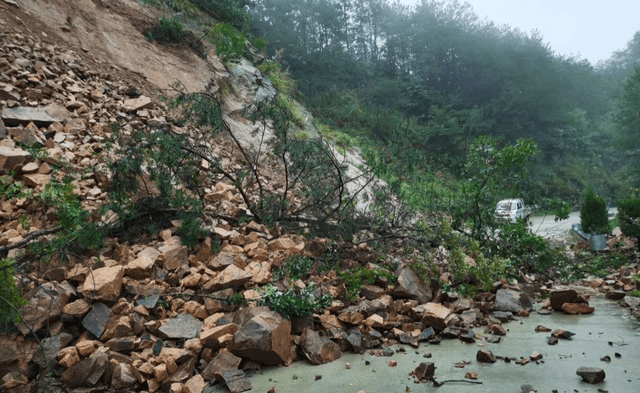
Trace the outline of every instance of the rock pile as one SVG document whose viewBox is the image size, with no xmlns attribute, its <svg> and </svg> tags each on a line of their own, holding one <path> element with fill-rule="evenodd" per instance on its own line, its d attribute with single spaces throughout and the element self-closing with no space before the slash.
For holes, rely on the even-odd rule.
<svg viewBox="0 0 640 393">
<path fill-rule="evenodd" d="M 339 300 L 346 291 L 345 281 L 332 270 L 292 284 L 273 273 L 294 255 L 307 255 L 331 242 L 327 239 L 310 240 L 253 222 L 219 221 L 211 229 L 211 236 L 193 251 L 181 244 L 176 225 L 135 245 L 111 239 L 97 256 L 70 256 L 66 261 L 54 260 L 41 273 L 30 275 L 28 304 L 21 309 L 23 319 L 16 333 L 0 336 L 0 344 L 8 349 L 0 357 L 2 389 L 13 393 L 28 392 L 35 388 L 50 392 L 98 390 L 188 393 L 202 393 L 206 385 L 217 381 L 237 393 L 252 388 L 246 373 L 266 365 L 289 364 L 297 359 L 307 359 L 315 365 L 335 361 L 346 351 L 361 353 L 370 350 L 387 357 L 395 353 L 389 346 L 400 343 L 417 347 L 423 343 L 437 344 L 442 338 L 457 338 L 463 341 L 496 340 L 507 333 L 502 324 L 532 311 L 532 285 L 497 285 L 492 293 L 481 293 L 474 299 L 463 298 L 424 281 L 408 266 L 400 264 L 395 272 L 397 283 L 379 282 L 363 286 L 354 302 L 336 301 L 320 314 L 291 320 L 259 304 L 261 288 L 270 283 L 281 289 L 304 288 L 313 281 L 315 295 L 329 294 Z M 44 45 L 31 37 L 2 34 L 0 42 L 0 172 L 37 194 L 58 175 L 55 169 L 64 166 L 84 175 L 72 182 L 85 210 L 95 210 L 105 203 L 109 179 L 104 170 L 104 143 L 111 135 L 110 125 L 119 121 L 127 131 L 138 127 L 177 128 L 166 121 L 168 110 L 135 88 L 87 68 L 77 54 L 55 45 Z M 53 229 L 54 213 L 27 198 L 0 201 L 0 247 L 11 257 L 18 253 L 18 245 L 40 231 Z M 233 186 L 219 182 L 203 198 L 213 208 L 235 218 L 246 206 Z M 567 312 L 585 312 L 583 297 L 563 290 L 552 292 L 550 308 Z M 597 287 L 626 291 L 636 266 L 609 280 L 603 280 Z M 431 379 L 436 367 L 427 362 L 415 371 L 416 379 Z M 225 165 L 234 164 L 234 155 L 225 155 L 224 146 L 213 146 Z M 494 354 L 482 352 L 482 360 L 495 361 Z M 367 246 L 359 246 L 353 251 L 366 252 Z M 473 329 L 485 326 L 484 336 Z M 22 225 L 20 217 L 27 217 L 28 225 Z"/>
</svg>

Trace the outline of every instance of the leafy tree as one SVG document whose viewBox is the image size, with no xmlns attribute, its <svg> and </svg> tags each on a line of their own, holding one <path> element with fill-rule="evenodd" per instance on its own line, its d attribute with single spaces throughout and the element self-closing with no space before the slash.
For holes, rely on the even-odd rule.
<svg viewBox="0 0 640 393">
<path fill-rule="evenodd" d="M 580 210 L 580 215 L 582 230 L 587 233 L 606 234 L 610 232 L 610 229 L 608 219 L 608 211 L 606 203 L 604 199 L 596 194 L 592 186 L 588 185 L 584 192 Z"/>
<path fill-rule="evenodd" d="M 618 135 L 618 142 L 620 146 L 626 153 L 629 161 L 627 167 L 632 176 L 633 185 L 640 185 L 640 80 L 640 66 L 635 66 L 635 72 L 628 79 L 624 87 L 624 92 L 621 98 L 617 118 L 617 122 L 620 127 L 620 131 Z"/>
<path fill-rule="evenodd" d="M 522 139 L 511 145 L 506 145 L 500 148 L 496 139 L 488 136 L 480 136 L 472 143 L 463 176 L 467 180 L 462 184 L 461 195 L 461 202 L 454 207 L 455 215 L 459 226 L 469 221 L 472 223 L 472 236 L 486 239 L 487 233 L 486 229 L 492 226 L 495 203 L 502 197 L 518 195 L 523 177 L 526 172 L 526 162 L 538 153 L 536 143 L 530 139 Z"/>
<path fill-rule="evenodd" d="M 619 202 L 618 207 L 618 222 L 623 233 L 628 236 L 636 238 L 636 246 L 640 251 L 640 198 L 633 194 L 626 199 Z"/>
</svg>

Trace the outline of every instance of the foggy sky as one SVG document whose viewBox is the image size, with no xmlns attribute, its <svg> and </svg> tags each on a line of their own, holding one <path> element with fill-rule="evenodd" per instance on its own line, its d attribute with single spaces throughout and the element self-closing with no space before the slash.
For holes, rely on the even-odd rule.
<svg viewBox="0 0 640 393">
<path fill-rule="evenodd" d="M 594 64 L 601 60 L 607 60 L 614 51 L 625 48 L 626 44 L 640 28 L 640 0 L 466 0 L 474 9 L 476 14 L 482 19 L 487 19 L 500 25 L 507 24 L 528 33 L 536 28 L 555 52 L 565 55 L 579 55 Z M 420 0 L 399 0 L 404 4 L 415 5 Z"/>
</svg>

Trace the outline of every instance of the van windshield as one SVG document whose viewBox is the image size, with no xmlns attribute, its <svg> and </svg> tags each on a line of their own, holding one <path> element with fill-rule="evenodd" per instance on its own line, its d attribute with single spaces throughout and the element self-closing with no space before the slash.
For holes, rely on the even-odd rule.
<svg viewBox="0 0 640 393">
<path fill-rule="evenodd" d="M 515 210 L 515 204 L 512 202 L 506 201 L 502 201 L 497 204 L 497 210 Z"/>
</svg>

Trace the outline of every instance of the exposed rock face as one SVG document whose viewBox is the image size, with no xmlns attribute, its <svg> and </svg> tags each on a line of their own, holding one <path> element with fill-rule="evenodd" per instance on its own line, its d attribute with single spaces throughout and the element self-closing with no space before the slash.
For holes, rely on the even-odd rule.
<svg viewBox="0 0 640 393">
<path fill-rule="evenodd" d="M 306 329 L 301 338 L 302 347 L 303 351 L 311 363 L 318 365 L 332 362 L 342 356 L 342 352 L 339 345 L 335 343 L 326 337 L 322 337 L 313 330 Z"/>
<path fill-rule="evenodd" d="M 498 311 L 509 311 L 518 314 L 523 311 L 529 311 L 532 307 L 532 299 L 524 292 L 511 289 L 501 289 L 496 292 L 496 298 L 494 306 L 494 309 Z"/>
<path fill-rule="evenodd" d="M 277 312 L 267 311 L 258 314 L 243 324 L 236 334 L 231 349 L 234 354 L 254 361 L 260 364 L 271 365 L 286 363 L 290 357 L 291 351 L 291 322 L 282 318 Z"/>
</svg>

